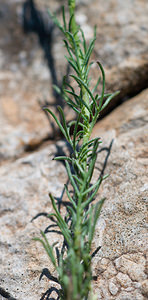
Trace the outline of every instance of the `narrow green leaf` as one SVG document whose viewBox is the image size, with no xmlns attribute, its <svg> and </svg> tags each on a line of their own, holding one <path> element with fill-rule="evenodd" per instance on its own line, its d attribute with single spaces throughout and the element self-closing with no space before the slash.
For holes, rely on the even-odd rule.
<svg viewBox="0 0 148 300">
<path fill-rule="evenodd" d="M 82 35 L 83 45 L 84 51 L 86 55 L 87 49 L 87 47 L 85 38 L 83 30 L 80 28 L 81 35 Z"/>
<path fill-rule="evenodd" d="M 93 62 L 94 61 L 90 62 L 88 66 L 85 74 L 86 78 L 87 78 L 92 65 L 95 63 Z"/>
<path fill-rule="evenodd" d="M 82 98 L 81 100 L 82 104 L 84 105 L 89 112 L 92 117 L 93 117 L 93 114 L 90 108 L 87 104 Z"/>
<path fill-rule="evenodd" d="M 63 40 L 65 44 L 65 46 L 69 54 L 71 59 L 74 61 L 74 56 L 73 58 L 72 50 L 69 45 L 67 41 L 68 40 Z"/>
<path fill-rule="evenodd" d="M 76 135 L 76 136 L 83 135 L 84 134 L 84 130 L 79 130 Z"/>
<path fill-rule="evenodd" d="M 77 113 L 80 113 L 80 111 L 69 102 L 66 103 Z"/>
<path fill-rule="evenodd" d="M 84 156 L 91 151 L 92 151 L 91 147 L 93 147 L 94 142 L 97 141 L 98 141 L 98 144 L 102 142 L 100 141 L 99 143 L 99 138 L 96 138 L 91 140 L 87 143 L 86 143 L 80 148 L 79 153 L 78 155 L 79 159 L 83 158 L 83 156 Z"/>
<path fill-rule="evenodd" d="M 58 107 L 57 107 L 61 115 L 63 123 L 63 127 L 66 135 L 67 140 L 71 143 L 71 139 L 69 134 L 68 131 L 65 117 L 63 110 L 59 105 Z"/>
<path fill-rule="evenodd" d="M 54 119 L 56 122 L 61 131 L 67 140 L 67 138 L 66 133 L 62 125 L 57 118 L 53 112 L 48 108 L 44 108 L 44 110 L 51 114 Z"/>
<path fill-rule="evenodd" d="M 120 92 L 121 91 L 118 91 L 114 93 L 109 96 L 106 100 L 102 106 L 100 111 L 102 111 L 109 103 L 113 98 L 113 97 L 117 96 Z"/>
<path fill-rule="evenodd" d="M 74 126 L 75 126 L 76 121 L 72 121 L 68 123 L 68 130 L 69 134 L 72 132 L 71 127 Z"/>
<path fill-rule="evenodd" d="M 73 175 L 73 177 L 77 182 L 78 184 L 82 185 L 82 180 L 81 180 L 75 175 Z"/>
<path fill-rule="evenodd" d="M 75 160 L 75 164 L 79 170 L 82 176 L 83 176 L 84 178 L 85 172 L 82 168 L 82 167 L 77 160 Z"/>
<path fill-rule="evenodd" d="M 62 92 L 60 88 L 56 85 L 52 84 L 54 85 L 52 85 L 54 90 L 59 94 L 63 93 Z"/>
<path fill-rule="evenodd" d="M 68 39 L 72 41 L 71 44 L 72 46 L 73 44 L 74 49 L 73 53 L 76 57 L 79 70 L 80 70 L 80 59 L 79 58 L 77 45 L 75 40 L 73 36 L 70 32 L 67 31 L 66 33 L 68 37 Z"/>
<path fill-rule="evenodd" d="M 48 241 L 44 233 L 41 231 L 41 233 L 45 241 L 41 240 L 43 239 L 37 238 L 33 238 L 33 240 L 38 241 L 42 244 L 51 261 L 53 265 L 55 268 L 56 270 L 57 268 L 57 266 L 55 256 L 54 256 L 52 247 L 50 246 Z"/>
<path fill-rule="evenodd" d="M 91 54 L 94 47 L 94 45 L 95 39 L 93 39 L 90 43 L 86 53 L 85 55 L 84 64 L 83 62 L 83 67 L 86 67 L 88 64 L 89 59 Z"/>
<path fill-rule="evenodd" d="M 98 178 L 100 179 L 93 185 L 86 190 L 82 193 L 82 196 L 84 196 L 89 193 L 94 189 L 99 187 L 102 181 L 102 178 Z M 85 206 L 85 203 L 84 204 Z"/>
<path fill-rule="evenodd" d="M 64 31 L 66 31 L 67 30 L 66 25 L 65 11 L 65 9 L 63 5 L 62 7 L 62 13 L 64 26 Z"/>
<path fill-rule="evenodd" d="M 112 95 L 112 93 L 106 93 L 108 94 L 104 94 L 104 98 L 106 98 Z M 101 96 L 97 95 L 96 94 L 97 98 L 96 101 L 97 99 L 97 101 L 101 99 Z"/>
<path fill-rule="evenodd" d="M 82 161 L 82 163 L 84 159 L 85 160 L 87 155 L 88 158 L 88 153 L 91 152 L 90 156 L 92 156 L 92 149 L 91 148 L 87 148 L 83 150 L 84 151 L 80 153 L 79 157 L 79 161 Z"/>
<path fill-rule="evenodd" d="M 105 85 L 105 73 L 103 68 L 100 62 L 97 62 L 98 66 L 99 65 L 102 75 L 102 79 L 103 81 L 102 86 L 102 90 L 101 97 L 98 109 L 100 112 L 100 110 L 102 106 L 104 97 Z"/>
<path fill-rule="evenodd" d="M 67 205 L 67 207 L 71 214 L 73 226 L 76 222 L 76 213 L 70 205 Z"/>
<path fill-rule="evenodd" d="M 77 105 L 79 105 L 80 99 L 79 101 L 80 97 L 72 91 L 67 90 L 69 89 L 64 89 L 65 92 L 73 96 L 74 96 L 74 97 L 76 101 Z"/>
<path fill-rule="evenodd" d="M 65 184 L 65 189 L 68 197 L 73 206 L 76 211 L 77 209 L 77 208 L 76 204 L 70 194 L 68 190 L 67 184 L 66 186 Z"/>
<path fill-rule="evenodd" d="M 83 65 L 83 68 L 84 66 L 86 71 L 87 67 L 92 51 L 93 51 L 96 38 L 96 25 L 94 28 L 94 38 L 90 41 L 86 54 L 85 52 L 85 57 Z"/>
<path fill-rule="evenodd" d="M 73 13 L 70 17 L 69 24 L 69 32 L 72 32 L 72 23 L 74 19 L 74 15 Z"/>
<path fill-rule="evenodd" d="M 56 206 L 56 204 L 54 198 L 50 192 L 49 196 L 51 200 L 53 208 L 54 208 L 56 214 L 55 215 L 55 216 L 57 219 L 59 223 L 59 226 L 64 236 L 65 236 L 66 240 L 69 245 L 71 244 L 71 238 L 68 227 L 66 223 L 61 216 Z"/>
<path fill-rule="evenodd" d="M 96 141 L 98 141 L 100 143 L 102 142 L 98 140 L 100 140 L 100 138 L 96 137 L 98 138 L 95 138 L 90 140 L 86 143 L 81 146 L 80 151 L 80 152 L 85 148 L 88 146 L 89 146 Z"/>
<path fill-rule="evenodd" d="M 49 9 L 48 8 L 48 13 L 51 18 L 53 21 L 62 32 L 64 33 L 64 31 L 63 27 L 55 15 L 51 13 Z"/>
<path fill-rule="evenodd" d="M 91 180 L 92 176 L 96 160 L 97 156 L 97 152 L 96 154 L 98 146 L 98 141 L 95 141 L 93 146 L 92 157 L 89 167 L 87 175 L 88 180 L 87 178 L 88 182 L 92 181 Z"/>
<path fill-rule="evenodd" d="M 99 77 L 95 86 L 92 91 L 92 93 L 96 93 L 95 92 L 101 80 L 101 77 Z M 97 100 L 97 99 L 96 98 L 96 100 Z"/>
<path fill-rule="evenodd" d="M 76 150 L 76 140 L 78 128 L 80 119 L 81 119 L 81 113 L 79 113 L 78 116 L 77 121 L 74 128 L 73 137 L 73 148 L 75 152 Z"/>
<path fill-rule="evenodd" d="M 94 209 L 93 224 L 92 224 L 89 236 L 89 243 L 90 245 L 94 236 L 94 233 L 97 221 L 100 214 L 101 209 L 103 204 L 105 200 L 105 198 L 101 199 L 95 206 Z"/>
<path fill-rule="evenodd" d="M 67 82 L 66 81 L 65 86 L 70 88 L 73 93 L 75 93 L 74 88 Z"/>
<path fill-rule="evenodd" d="M 69 103 L 73 106 L 78 110 L 79 109 L 79 105 L 72 100 L 71 99 L 70 97 L 66 95 L 67 98 L 66 101 L 68 105 Z"/>
<path fill-rule="evenodd" d="M 83 80 L 82 80 L 76 76 L 74 75 L 69 75 L 76 80 L 80 86 L 83 85 L 83 86 L 86 90 L 90 96 L 93 101 L 95 105 L 96 107 L 97 105 L 96 101 L 91 92 L 87 85 L 85 84 Z"/>
<path fill-rule="evenodd" d="M 68 173 L 68 176 L 73 187 L 75 191 L 77 196 L 79 195 L 79 191 L 77 186 L 73 178 L 70 168 L 69 163 L 66 161 L 65 161 L 67 173 Z"/>
<path fill-rule="evenodd" d="M 59 157 L 54 157 L 53 161 L 54 160 L 58 160 L 56 161 L 60 160 L 58 161 L 62 160 L 66 160 L 70 162 L 71 163 L 72 163 L 72 159 L 70 157 L 62 156 L 57 156 Z"/>
<path fill-rule="evenodd" d="M 79 70 L 75 62 L 76 61 L 73 61 L 65 55 L 65 57 L 73 69 L 74 69 L 78 76 L 79 76 L 80 72 L 79 74 Z"/>
</svg>

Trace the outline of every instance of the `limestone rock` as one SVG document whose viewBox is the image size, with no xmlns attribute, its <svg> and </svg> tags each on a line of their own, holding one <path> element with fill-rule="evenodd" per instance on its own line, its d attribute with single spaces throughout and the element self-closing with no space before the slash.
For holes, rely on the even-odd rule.
<svg viewBox="0 0 148 300">
<path fill-rule="evenodd" d="M 128 98 L 147 87 L 148 67 L 148 47 L 147 43 L 148 35 L 147 17 L 148 9 L 148 4 L 146 0 L 135 0 L 134 2 L 127 0 L 125 5 L 122 1 L 110 0 L 104 3 L 104 0 L 94 0 L 92 1 L 77 1 L 78 6 L 77 11 L 77 20 L 85 32 L 86 38 L 89 41 L 93 36 L 93 27 L 97 24 L 97 34 L 95 50 L 93 57 L 94 61 L 98 60 L 102 62 L 106 72 L 106 89 L 109 91 L 113 91 L 120 90 L 120 95 L 111 102 L 108 110 L 114 107 L 124 98 Z M 47 5 L 52 11 L 56 10 L 56 0 L 54 4 L 45 0 L 45 1 L 35 0 L 40 9 Z M 55 52 L 56 59 L 60 64 L 62 49 L 60 45 L 60 41 L 57 38 Z M 92 78 L 97 78 L 99 74 L 98 66 L 93 65 Z"/>
<path fill-rule="evenodd" d="M 147 153 L 148 145 L 147 136 L 148 124 L 147 120 L 148 104 L 148 89 L 141 93 L 141 94 L 122 105 L 96 125 L 93 136 L 102 136 L 106 146 L 113 137 L 114 140 L 113 147 L 111 152 L 106 171 L 111 176 L 104 183 L 100 192 L 100 199 L 106 195 L 107 199 L 102 210 L 94 243 L 96 247 L 102 246 L 94 265 L 95 274 L 98 274 L 98 280 L 95 285 L 100 296 L 98 299 L 146 299 L 146 280 L 147 276 L 146 269 L 147 262 L 146 257 L 147 244 L 146 239 L 146 212 L 147 192 L 147 180 L 146 171 L 148 159 Z M 112 264 L 108 263 L 105 270 L 101 268 L 103 259 L 109 258 Z M 103 291 L 103 287 L 108 285 L 110 294 L 106 297 Z M 115 270 L 110 277 L 111 270 L 114 266 Z M 100 168 L 101 162 L 98 166 Z"/>
<path fill-rule="evenodd" d="M 98 279 L 93 283 L 95 292 L 99 300 L 129 299 L 146 300 L 147 294 L 146 267 L 146 229 L 145 218 L 146 214 L 147 188 L 146 168 L 147 160 L 146 156 L 147 146 L 146 136 L 148 127 L 146 123 L 147 95 L 147 90 L 128 102 L 126 102 L 103 120 L 96 126 L 93 136 L 101 136 L 103 141 L 103 147 L 108 147 L 113 137 L 114 141 L 105 172 L 110 173 L 110 177 L 103 183 L 96 200 L 100 200 L 104 195 L 107 199 L 103 207 L 100 218 L 97 224 L 96 232 L 93 244 L 93 250 L 101 246 L 100 252 L 94 257 L 93 266 L 93 274 Z M 0 276 L 0 287 L 11 294 L 16 300 L 37 300 L 42 298 L 51 286 L 56 287 L 45 275 L 48 269 L 52 274 L 56 275 L 41 245 L 32 241 L 32 237 L 40 235 L 40 229 L 45 230 L 52 223 L 44 216 L 52 211 L 51 204 L 48 197 L 50 191 L 60 201 L 63 190 L 63 186 L 67 179 L 64 166 L 59 162 L 52 160 L 56 152 L 66 150 L 66 146 L 63 142 L 59 142 L 54 145 L 49 145 L 35 153 L 29 154 L 13 162 L 9 162 L 2 165 L 0 171 L 0 254 L 1 269 Z M 106 152 L 102 151 L 98 156 L 96 173 L 102 167 Z M 57 240 L 61 244 L 58 234 L 48 232 L 47 236 L 51 244 Z M 41 216 L 31 221 L 37 214 Z M 60 211 L 64 213 L 62 206 Z M 56 297 L 53 292 L 52 297 Z"/>
<path fill-rule="evenodd" d="M 52 125 L 41 110 L 38 101 L 39 100 L 43 103 L 47 101 L 51 104 L 50 108 L 54 110 L 55 100 L 52 94 L 52 79 L 45 60 L 43 52 L 39 45 L 38 38 L 33 34 L 27 35 L 22 32 L 22 5 L 25 0 L 1 0 L 0 13 L 0 19 L 1 23 L 0 32 L 0 95 L 1 99 L 0 108 L 0 120 L 1 129 L 0 138 L 1 142 L 0 147 L 0 158 L 1 162 L 6 159 L 20 156 L 27 149 L 33 149 L 39 145 L 48 138 L 53 139 L 57 132 L 53 134 Z M 93 34 L 93 26 L 97 24 L 97 37 L 95 50 L 92 59 L 101 61 L 106 71 L 106 90 L 111 91 L 120 90 L 120 95 L 112 101 L 110 109 L 114 107 L 117 103 L 141 90 L 147 85 L 148 69 L 147 57 L 148 49 L 147 45 L 148 33 L 147 19 L 148 11 L 148 5 L 147 0 L 136 0 L 134 1 L 126 0 L 126 4 L 122 1 L 108 0 L 110 1 L 98 0 L 88 1 L 78 1 L 77 15 L 77 19 L 86 33 L 86 39 L 89 41 Z M 62 37 L 58 30 L 54 30 L 54 38 L 53 51 L 55 60 L 55 64 L 59 81 L 65 73 L 66 61 L 63 59 L 65 52 L 62 41 Z M 40 10 L 45 11 L 47 5 L 53 12 L 59 8 L 59 1 L 38 0 L 34 0 Z M 99 74 L 98 66 L 94 64 L 92 71 L 92 77 L 97 78 Z M 69 110 L 65 113 L 69 119 L 73 118 Z"/>
<path fill-rule="evenodd" d="M 52 118 L 48 118 L 42 110 L 40 106 L 50 104 L 49 108 L 59 116 L 55 107 L 56 100 L 53 96 L 51 75 L 48 69 L 46 60 L 44 58 L 44 53 L 39 44 L 38 38 L 35 34 L 27 35 L 23 32 L 22 25 L 22 6 L 25 1 L 16 1 L 2 0 L 0 10 L 0 19 L 1 23 L 0 32 L 0 113 L 0 163 L 7 159 L 12 159 L 20 156 L 26 151 L 36 148 L 41 144 L 48 139 L 53 139 L 57 137 L 57 128 L 53 122 Z M 65 108 L 65 113 L 67 116 L 67 120 L 74 117 L 69 108 Z M 58 76 L 62 78 L 60 70 Z M 62 58 L 62 64 L 64 64 Z"/>
<path fill-rule="evenodd" d="M 0 246 L 1 250 L 0 259 L 1 264 L 0 281 L 0 287 L 11 294 L 16 300 L 31 300 L 39 299 L 45 293 L 49 286 L 49 281 L 44 275 L 42 280 L 39 281 L 42 269 L 45 269 L 49 267 L 51 274 L 54 270 L 50 265 L 48 257 L 38 243 L 34 242 L 31 238 L 40 236 L 40 229 L 44 230 L 49 224 L 48 219 L 44 217 L 44 213 L 51 213 L 51 206 L 48 195 L 49 192 L 60 198 L 64 183 L 66 182 L 65 170 L 62 165 L 52 160 L 53 157 L 56 152 L 56 147 L 52 145 L 48 148 L 41 150 L 37 153 L 32 154 L 18 160 L 14 163 L 2 166 L 0 172 L 1 181 L 0 210 Z M 49 234 L 51 244 L 58 240 L 58 237 L 54 234 Z M 42 213 L 41 217 L 31 222 L 32 218 L 38 214 Z"/>
</svg>

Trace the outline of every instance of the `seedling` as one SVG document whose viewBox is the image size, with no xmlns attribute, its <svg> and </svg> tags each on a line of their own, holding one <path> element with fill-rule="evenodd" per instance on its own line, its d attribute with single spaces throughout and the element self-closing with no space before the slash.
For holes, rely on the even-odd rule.
<svg viewBox="0 0 148 300">
<path fill-rule="evenodd" d="M 62 95 L 66 102 L 76 113 L 76 119 L 67 124 L 63 110 L 59 105 L 58 109 L 61 116 L 60 122 L 50 109 L 46 108 L 46 110 L 54 119 L 62 133 L 72 149 L 72 156 L 65 156 L 55 157 L 55 160 L 64 160 L 69 180 L 70 185 L 65 185 L 65 189 L 70 203 L 66 206 L 67 212 L 65 218 L 61 215 L 57 207 L 54 197 L 49 194 L 54 212 L 47 217 L 53 218 L 60 230 L 63 237 L 65 248 L 62 249 L 57 260 L 55 253 L 55 245 L 50 245 L 45 234 L 41 231 L 42 239 L 36 237 L 35 240 L 40 241 L 45 249 L 57 273 L 58 281 L 61 287 L 60 299 L 67 300 L 76 300 L 97 299 L 92 293 L 91 283 L 92 279 L 92 272 L 91 267 L 92 257 L 91 253 L 96 224 L 103 204 L 105 199 L 101 199 L 98 203 L 92 204 L 97 194 L 99 188 L 102 182 L 107 176 L 100 176 L 96 182 L 92 184 L 92 177 L 94 172 L 100 138 L 91 139 L 91 134 L 101 112 L 118 92 L 114 93 L 105 94 L 105 75 L 104 70 L 100 62 L 96 62 L 101 72 L 101 78 L 99 77 L 96 86 L 92 88 L 89 73 L 92 63 L 90 63 L 90 57 L 93 50 L 96 38 L 96 27 L 94 30 L 94 37 L 87 46 L 84 33 L 80 27 L 76 24 L 75 15 L 75 0 L 68 0 L 69 16 L 69 23 L 66 19 L 64 6 L 63 9 L 63 26 L 55 16 L 50 13 L 50 15 L 64 35 L 64 42 L 68 54 L 66 58 L 73 72 L 70 76 L 72 81 L 76 83 L 78 87 L 76 92 L 69 80 L 64 76 L 62 91 L 55 87 L 57 90 Z M 97 95 L 96 90 L 102 78 L 102 90 L 101 95 Z"/>
</svg>

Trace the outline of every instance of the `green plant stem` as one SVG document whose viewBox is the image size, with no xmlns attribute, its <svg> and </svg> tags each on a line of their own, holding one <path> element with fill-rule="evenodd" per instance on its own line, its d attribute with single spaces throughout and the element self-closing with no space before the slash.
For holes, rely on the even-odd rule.
<svg viewBox="0 0 148 300">
<path fill-rule="evenodd" d="M 61 285 L 62 291 L 61 296 L 61 300 L 95 300 L 94 294 L 92 296 L 91 283 L 92 278 L 91 263 L 92 259 L 91 254 L 91 246 L 94 235 L 96 223 L 100 213 L 103 203 L 105 199 L 100 200 L 98 204 L 92 205 L 92 202 L 97 193 L 101 183 L 105 178 L 100 177 L 93 185 L 91 182 L 97 157 L 98 146 L 100 142 L 98 138 L 90 140 L 91 134 L 100 112 L 106 107 L 115 94 L 104 94 L 105 84 L 105 75 L 102 65 L 98 62 L 99 67 L 101 71 L 103 83 L 100 97 L 95 92 L 100 81 L 100 77 L 94 88 L 90 89 L 90 80 L 88 77 L 91 64 L 89 61 L 90 56 L 93 49 L 96 37 L 96 31 L 94 37 L 87 47 L 87 45 L 84 34 L 77 24 L 75 18 L 75 11 L 76 5 L 75 0 L 68 0 L 69 14 L 70 16 L 68 25 L 65 16 L 65 10 L 63 7 L 63 27 L 54 14 L 49 13 L 55 23 L 65 36 L 65 45 L 69 56 L 66 59 L 76 74 L 70 76 L 78 85 L 79 91 L 78 95 L 70 83 L 66 83 L 66 79 L 64 75 L 62 90 L 59 91 L 65 99 L 67 103 L 77 114 L 77 120 L 67 123 L 62 108 L 58 107 L 60 113 L 61 121 L 60 122 L 51 110 L 47 108 L 46 109 L 54 119 L 61 131 L 73 150 L 71 157 L 65 156 L 56 157 L 56 160 L 64 160 L 70 184 L 72 190 L 69 190 L 67 184 L 65 188 L 69 201 L 67 208 L 67 213 L 64 219 L 58 210 L 54 197 L 50 194 L 50 197 L 54 213 L 50 214 L 48 218 L 53 218 L 60 230 L 66 244 L 66 253 L 61 251 L 60 257 L 57 262 L 54 253 L 54 245 L 50 246 L 45 235 L 42 233 L 43 240 L 35 239 L 41 242 L 58 274 L 58 280 Z M 70 134 L 72 126 L 74 126 L 73 137 Z M 79 35 L 81 33 L 81 40 Z"/>
<path fill-rule="evenodd" d="M 79 258 L 79 262 L 80 264 L 82 258 L 81 247 L 82 224 L 83 212 L 81 206 L 82 208 L 82 204 L 86 199 L 87 195 L 84 197 L 81 196 L 81 192 L 78 200 L 77 209 L 77 216 L 76 218 L 77 220 L 74 232 L 74 248 L 76 252 L 77 258 Z M 85 75 L 82 69 L 83 67 L 83 61 L 81 53 L 80 41 L 77 35 L 78 26 L 77 26 L 75 18 L 75 0 L 69 0 L 69 6 L 70 18 L 72 18 L 71 26 L 70 31 L 71 29 L 71 32 L 75 38 L 77 45 L 78 58 L 79 72 L 80 77 L 87 85 L 87 78 L 85 78 Z M 91 127 L 89 126 L 90 114 L 86 107 L 84 106 L 83 108 L 83 112 L 85 116 L 87 121 L 84 122 L 84 126 L 85 125 L 87 129 L 84 134 L 83 137 L 83 145 L 85 145 L 89 141 L 91 133 Z M 87 91 L 84 87 L 85 86 L 81 85 L 82 99 L 86 104 L 88 107 L 89 105 L 89 95 Z M 84 172 L 87 172 L 87 156 L 86 154 L 85 160 L 82 165 L 83 166 L 80 166 L 84 168 Z M 82 187 L 80 185 L 79 187 L 80 191 L 81 191 Z M 89 149 L 86 145 L 85 150 Z"/>
<path fill-rule="evenodd" d="M 75 4 L 75 0 L 69 0 L 69 6 L 70 18 L 72 18 L 71 26 L 70 31 L 71 29 L 71 32 L 75 38 L 77 46 L 78 52 L 78 62 L 80 69 L 79 68 L 80 74 L 80 78 L 85 82 L 83 83 L 87 83 L 87 78 L 85 78 L 86 71 L 85 70 L 85 75 L 82 69 L 83 67 L 83 61 L 81 53 L 81 49 L 80 42 L 77 32 L 78 31 L 78 27 L 76 23 L 75 16 L 75 9 L 76 5 Z M 88 124 L 90 118 L 90 114 L 86 107 L 84 105 L 83 109 L 85 117 L 86 116 L 87 121 L 88 122 L 83 123 L 87 126 L 87 130 L 83 136 L 83 145 L 88 142 L 90 137 L 91 133 L 90 127 L 88 127 Z M 83 85 L 81 85 L 82 96 L 82 100 L 86 103 L 87 106 L 89 106 L 89 95 Z"/>
</svg>

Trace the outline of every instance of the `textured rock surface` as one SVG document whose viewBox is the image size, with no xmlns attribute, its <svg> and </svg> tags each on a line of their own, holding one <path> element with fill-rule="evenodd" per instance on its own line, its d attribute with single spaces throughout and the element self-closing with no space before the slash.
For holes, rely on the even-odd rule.
<svg viewBox="0 0 148 300">
<path fill-rule="evenodd" d="M 25 0 L 1 0 L 0 15 L 1 26 L 0 29 L 0 101 L 0 124 L 1 128 L 0 137 L 0 160 L 19 156 L 27 148 L 32 148 L 41 143 L 47 136 L 52 137 L 53 133 L 52 128 L 45 115 L 41 111 L 37 100 L 46 100 L 54 104 L 51 85 L 51 76 L 44 58 L 43 51 L 40 49 L 37 37 L 33 34 L 29 35 L 25 35 L 21 28 L 21 24 L 22 4 Z M 105 67 L 106 71 L 107 85 L 106 83 L 107 90 L 115 90 L 119 89 L 121 92 L 119 97 L 112 101 L 112 106 L 119 100 L 134 94 L 146 86 L 148 74 L 148 47 L 147 43 L 148 37 L 148 27 L 147 22 L 148 8 L 148 4 L 147 0 L 125 0 L 127 2 L 111 0 L 104 2 L 104 0 L 95 0 L 91 1 L 78 1 L 77 19 L 85 31 L 88 40 L 92 37 L 93 31 L 93 26 L 97 23 L 97 40 L 93 59 L 101 61 Z M 64 49 L 59 31 L 55 29 L 54 38 L 54 52 L 58 78 L 61 79 L 66 64 L 63 59 Z M 39 8 L 44 10 L 46 5 L 49 5 L 54 12 L 59 6 L 59 1 L 35 0 Z M 98 70 L 95 66 L 92 70 L 95 79 L 98 77 Z M 68 111 L 67 115 L 70 117 Z"/>
<path fill-rule="evenodd" d="M 1 266 L 0 277 L 0 300 L 3 299 L 2 292 L 6 295 L 7 290 L 16 300 L 39 300 L 51 284 L 45 275 L 39 280 L 43 267 L 45 274 L 48 267 L 52 274 L 52 268 L 42 248 L 36 243 L 32 241 L 32 237 L 39 235 L 39 229 L 44 230 L 48 225 L 47 219 L 43 216 L 31 222 L 32 217 L 41 212 L 51 212 L 51 207 L 47 192 L 51 192 L 60 199 L 66 178 L 65 170 L 62 164 L 52 161 L 55 152 L 60 149 L 60 142 L 41 149 L 37 152 L 30 155 L 23 151 L 35 148 L 53 134 L 52 127 L 45 116 L 41 111 L 38 100 L 49 100 L 53 109 L 55 100 L 52 95 L 51 76 L 47 68 L 43 53 L 39 46 L 37 38 L 33 34 L 25 36 L 21 28 L 21 7 L 24 0 L 1 0 L 0 11 L 0 98 L 0 160 L 2 164 L 0 171 L 0 261 Z M 114 138 L 112 151 L 108 161 L 106 172 L 112 174 L 101 188 L 98 197 L 107 196 L 97 228 L 94 244 L 94 249 L 101 245 L 101 250 L 94 259 L 93 270 L 96 279 L 94 286 L 98 299 L 137 300 L 145 300 L 148 296 L 148 287 L 146 263 L 146 206 L 148 185 L 146 176 L 147 152 L 148 147 L 147 140 L 147 120 L 148 91 L 146 90 L 130 101 L 125 103 L 97 125 L 94 131 L 94 136 L 103 136 L 103 146 L 109 146 L 111 139 Z M 146 86 L 148 75 L 148 43 L 148 27 L 147 23 L 148 5 L 147 0 L 108 1 L 100 0 L 80 0 L 77 14 L 77 20 L 82 26 L 89 41 L 93 34 L 93 26 L 97 23 L 97 39 L 93 59 L 102 61 L 106 70 L 107 90 L 120 90 L 120 99 L 127 98 L 135 94 Z M 64 49 L 61 42 L 61 36 L 57 29 L 55 33 L 54 48 L 58 79 L 62 76 L 65 63 L 63 59 Z M 48 3 L 53 10 L 58 7 L 58 1 L 36 0 L 42 10 Z M 105 152 L 101 152 L 98 158 L 98 168 L 102 168 Z M 51 243 L 59 238 L 56 234 L 47 233 Z M 94 65 L 92 72 L 95 79 L 98 75 L 98 71 Z M 12 163 L 3 161 L 9 158 L 13 159 Z M 21 154 L 22 158 L 15 160 Z M 120 100 L 116 98 L 115 103 Z"/>
<path fill-rule="evenodd" d="M 98 200 L 104 196 L 107 198 L 98 223 L 93 248 L 101 246 L 101 249 L 94 259 L 93 266 L 93 272 L 96 277 L 94 286 L 98 299 L 147 300 L 146 241 L 146 206 L 148 185 L 146 176 L 147 152 L 148 147 L 146 136 L 148 129 L 146 121 L 148 106 L 148 90 L 145 91 L 130 101 L 126 102 L 98 124 L 94 131 L 93 135 L 102 136 L 104 146 L 109 146 L 111 139 L 115 138 L 107 166 L 106 172 L 111 173 L 110 177 L 103 183 L 98 196 Z M 45 217 L 41 216 L 32 222 L 30 221 L 36 214 L 44 212 L 51 213 L 51 205 L 47 195 L 49 191 L 60 199 L 66 178 L 66 174 L 63 165 L 52 160 L 57 150 L 64 145 L 61 141 L 56 144 L 49 146 L 37 152 L 1 166 L 0 173 L 1 180 L 0 185 L 0 260 L 1 264 L 0 281 L 0 286 L 18 300 L 39 300 L 51 286 L 49 281 L 44 275 L 39 282 L 42 269 L 48 268 L 52 274 L 52 268 L 44 251 L 40 245 L 32 241 L 32 237 L 39 235 L 39 229 L 45 230 L 49 223 Z M 60 238 L 54 233 L 47 234 L 51 244 Z M 100 170 L 105 153 L 101 152 L 98 157 L 97 165 Z M 45 295 L 42 299 L 46 299 Z"/>
<path fill-rule="evenodd" d="M 94 271 L 98 278 L 95 284 L 98 295 L 98 299 L 146 299 L 147 291 L 146 250 L 147 242 L 146 218 L 147 214 L 146 207 L 148 191 L 147 176 L 146 172 L 148 160 L 148 141 L 147 137 L 148 123 L 148 89 L 130 101 L 125 103 L 119 107 L 110 115 L 97 125 L 94 132 L 94 136 L 99 135 L 103 136 L 103 140 L 108 143 L 110 139 L 114 139 L 112 151 L 108 163 L 107 170 L 111 175 L 100 191 L 100 197 L 107 196 L 98 225 L 98 233 L 95 238 L 95 246 L 101 245 L 102 247 L 94 263 Z"/>
<path fill-rule="evenodd" d="M 32 241 L 32 237 L 39 236 L 39 229 L 45 230 L 49 223 L 45 217 L 41 217 L 32 223 L 31 220 L 37 214 L 42 212 L 51 213 L 51 207 L 48 195 L 49 191 L 60 197 L 65 180 L 64 176 L 65 172 L 61 165 L 52 161 L 53 154 L 56 150 L 54 145 L 39 152 L 18 160 L 14 163 L 11 163 L 2 167 L 0 172 L 1 180 L 0 205 L 0 230 L 1 234 L 0 243 L 1 252 L 0 259 L 1 264 L 0 281 L 0 286 L 18 300 L 31 300 L 40 299 L 42 294 L 49 288 L 49 281 L 44 277 L 40 282 L 39 279 L 43 268 L 49 268 L 52 273 L 52 270 L 47 257 L 43 250 L 37 243 Z M 50 243 L 55 242 L 56 236 L 51 234 L 50 235 Z M 57 177 L 54 176 L 56 172 Z"/>
</svg>

